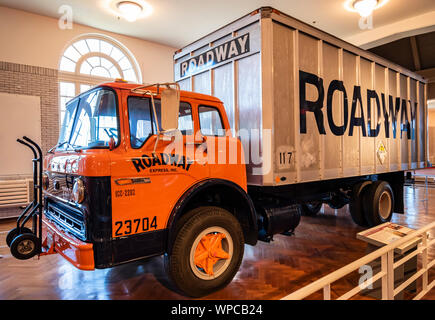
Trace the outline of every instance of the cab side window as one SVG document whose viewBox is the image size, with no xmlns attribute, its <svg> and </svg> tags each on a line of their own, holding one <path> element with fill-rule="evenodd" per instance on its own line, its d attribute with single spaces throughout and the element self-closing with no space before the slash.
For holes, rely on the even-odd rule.
<svg viewBox="0 0 435 320">
<path fill-rule="evenodd" d="M 193 126 L 192 109 L 189 103 L 184 102 L 180 102 L 179 114 L 178 123 L 178 128 L 183 135 L 193 135 Z M 161 126 L 161 100 L 155 100 L 156 114 L 158 121 L 160 128 Z M 157 129 L 154 121 L 153 127 L 155 133 Z M 154 117 L 152 109 L 151 110 L 151 116 Z M 151 104 L 150 108 L 152 108 Z"/>
<path fill-rule="evenodd" d="M 152 107 L 151 98 L 134 97 L 128 97 L 128 112 L 129 116 L 130 138 L 131 146 L 134 148 L 140 148 L 151 135 L 156 134 L 157 130 Z M 185 102 L 180 102 L 178 128 L 183 135 L 193 135 L 193 122 L 191 106 Z M 160 127 L 161 111 L 161 101 L 156 99 L 154 101 L 157 119 Z"/>
<path fill-rule="evenodd" d="M 198 109 L 200 124 L 200 129 L 202 134 L 206 136 L 224 136 L 225 133 L 221 116 L 217 108 L 208 106 L 204 106 L 200 105 Z"/>
<path fill-rule="evenodd" d="M 185 135 L 193 135 L 194 131 L 193 124 L 192 111 L 191 107 L 188 103 L 182 102 L 180 104 L 179 118 L 178 123 L 178 128 L 184 136 Z"/>
</svg>

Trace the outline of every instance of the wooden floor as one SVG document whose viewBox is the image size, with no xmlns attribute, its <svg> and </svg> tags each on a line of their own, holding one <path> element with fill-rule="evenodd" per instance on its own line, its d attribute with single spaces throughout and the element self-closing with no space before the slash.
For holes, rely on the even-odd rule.
<svg viewBox="0 0 435 320">
<path fill-rule="evenodd" d="M 246 246 L 244 259 L 240 269 L 234 280 L 224 289 L 203 298 L 206 299 L 278 299 L 365 255 L 367 247 L 365 242 L 356 239 L 356 233 L 364 229 L 355 225 L 350 218 L 347 206 L 338 211 L 325 206 L 317 217 L 303 217 L 295 235 L 290 237 L 281 235 L 276 236 L 274 241 L 270 243 L 259 242 L 256 247 Z M 140 261 L 108 269 L 92 271 L 81 271 L 76 269 L 58 255 L 43 257 L 39 260 L 20 261 L 12 258 L 5 244 L 6 231 L 13 227 L 13 220 L 0 222 L 0 290 L 0 299 L 188 299 L 176 292 L 164 273 L 163 259 L 159 257 L 144 261 Z M 405 187 L 406 215 L 395 214 L 392 221 L 413 228 L 419 228 L 435 220 L 435 188 L 413 187 Z M 332 286 L 332 297 L 334 298 L 357 285 L 359 276 L 357 272 Z M 424 299 L 435 299 L 435 288 Z M 431 270 L 429 282 L 435 278 L 435 270 Z M 435 248 L 429 251 L 432 260 L 435 255 Z M 372 299 L 366 296 L 357 296 L 356 299 Z M 310 298 L 320 298 L 318 294 Z"/>
</svg>

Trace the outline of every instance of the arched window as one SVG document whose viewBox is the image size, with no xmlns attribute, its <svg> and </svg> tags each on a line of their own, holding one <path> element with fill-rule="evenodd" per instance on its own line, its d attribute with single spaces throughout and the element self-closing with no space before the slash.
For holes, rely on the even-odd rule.
<svg viewBox="0 0 435 320">
<path fill-rule="evenodd" d="M 60 60 L 59 67 L 60 93 L 60 121 L 62 121 L 64 115 L 66 102 L 75 96 L 98 84 L 111 81 L 117 78 L 121 78 L 127 81 L 141 83 L 142 77 L 137 61 L 127 48 L 117 41 L 109 37 L 97 34 L 85 34 L 73 40 L 64 51 Z"/>
</svg>

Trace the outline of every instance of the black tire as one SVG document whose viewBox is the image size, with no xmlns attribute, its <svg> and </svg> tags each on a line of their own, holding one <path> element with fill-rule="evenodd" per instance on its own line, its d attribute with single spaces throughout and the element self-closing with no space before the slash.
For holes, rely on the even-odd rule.
<svg viewBox="0 0 435 320">
<path fill-rule="evenodd" d="M 244 241 L 243 232 L 237 219 L 230 212 L 218 207 L 201 207 L 195 209 L 188 213 L 189 219 L 180 219 L 181 225 L 172 246 L 165 258 L 166 260 L 165 265 L 170 278 L 177 287 L 186 294 L 192 297 L 200 297 L 211 293 L 224 287 L 233 279 L 239 268 L 243 257 L 244 249 Z M 221 244 L 227 244 L 222 248 L 230 254 L 230 259 L 220 259 L 215 265 L 220 267 L 216 270 L 215 277 L 208 275 L 205 271 L 194 264 L 192 259 L 198 243 L 202 238 L 202 234 L 206 235 L 220 234 L 218 230 L 222 230 L 227 236 L 222 240 Z"/>
<path fill-rule="evenodd" d="M 391 220 L 394 209 L 394 194 L 392 189 L 388 182 L 384 181 L 377 181 L 372 183 L 363 197 L 363 205 L 365 217 L 367 221 L 369 226 L 371 227 L 387 222 Z"/>
<path fill-rule="evenodd" d="M 318 213 L 321 209 L 323 203 L 320 201 L 312 201 L 308 202 L 302 203 L 301 207 L 302 211 L 302 215 L 309 216 L 314 216 L 318 214 Z"/>
<path fill-rule="evenodd" d="M 10 248 L 11 252 L 14 257 L 18 259 L 23 260 L 29 259 L 40 253 L 41 248 L 41 244 L 39 239 L 32 233 L 27 233 L 25 234 L 21 234 L 15 237 L 12 242 Z"/>
<path fill-rule="evenodd" d="M 366 227 L 368 224 L 367 219 L 366 221 L 363 205 L 363 198 L 364 194 L 368 189 L 372 182 L 370 181 L 364 181 L 355 185 L 352 190 L 352 194 L 351 199 L 349 205 L 349 210 L 353 221 L 359 226 Z"/>
<path fill-rule="evenodd" d="M 34 233 L 29 228 L 23 227 L 19 230 L 16 228 L 11 229 L 8 233 L 6 237 L 6 243 L 8 247 L 10 247 L 12 242 L 17 235 L 19 234 L 30 233 Z"/>
</svg>

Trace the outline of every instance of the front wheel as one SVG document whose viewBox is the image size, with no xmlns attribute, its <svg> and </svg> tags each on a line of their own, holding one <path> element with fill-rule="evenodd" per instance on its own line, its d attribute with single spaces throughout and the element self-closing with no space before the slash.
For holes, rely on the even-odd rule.
<svg viewBox="0 0 435 320">
<path fill-rule="evenodd" d="M 214 207 L 202 207 L 186 214 L 191 217 L 186 221 L 182 220 L 183 224 L 179 229 L 168 258 L 167 269 L 170 277 L 177 287 L 189 296 L 198 297 L 211 293 L 224 287 L 231 281 L 239 269 L 244 254 L 244 239 L 242 230 L 238 221 L 232 214 L 222 208 Z"/>
</svg>

